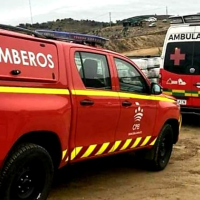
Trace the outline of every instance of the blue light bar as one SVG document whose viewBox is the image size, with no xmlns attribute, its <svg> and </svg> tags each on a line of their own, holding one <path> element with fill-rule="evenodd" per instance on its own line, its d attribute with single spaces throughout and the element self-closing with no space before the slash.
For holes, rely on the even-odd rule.
<svg viewBox="0 0 200 200">
<path fill-rule="evenodd" d="M 49 36 L 53 38 L 61 39 L 62 40 L 66 40 L 79 43 L 83 43 L 96 44 L 103 45 L 108 39 L 101 37 L 98 36 L 85 34 L 75 33 L 60 31 L 56 31 L 48 30 L 38 29 L 40 30 L 35 30 L 35 32 L 42 34 L 45 36 Z"/>
</svg>

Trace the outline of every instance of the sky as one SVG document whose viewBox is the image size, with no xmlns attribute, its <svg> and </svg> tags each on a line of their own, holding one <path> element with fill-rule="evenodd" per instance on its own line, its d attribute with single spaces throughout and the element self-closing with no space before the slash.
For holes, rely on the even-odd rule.
<svg viewBox="0 0 200 200">
<path fill-rule="evenodd" d="M 63 0 L 6 0 L 1 3 L 0 10 L 0 23 L 2 24 L 17 25 L 21 23 L 40 23 L 50 21 L 54 21 L 58 19 L 71 18 L 78 20 L 85 19 L 98 21 L 103 22 L 107 22 L 111 21 L 116 22 L 116 20 L 120 20 L 139 15 L 154 14 L 160 15 L 161 14 L 179 15 L 192 14 L 200 12 L 200 1 L 192 0 L 188 1 L 184 0 L 180 1 L 174 0 L 163 1 L 159 0 L 97 0 L 75 0 L 71 1 Z"/>
</svg>

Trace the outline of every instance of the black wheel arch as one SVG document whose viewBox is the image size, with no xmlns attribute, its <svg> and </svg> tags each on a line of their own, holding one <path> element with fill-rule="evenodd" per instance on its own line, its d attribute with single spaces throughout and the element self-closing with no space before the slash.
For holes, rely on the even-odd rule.
<svg viewBox="0 0 200 200">
<path fill-rule="evenodd" d="M 168 119 L 165 123 L 161 128 L 162 129 L 163 128 L 165 124 L 167 124 L 171 125 L 173 132 L 173 144 L 176 144 L 178 140 L 179 136 L 179 121 L 176 119 Z"/>
<path fill-rule="evenodd" d="M 159 133 L 160 134 L 162 130 L 165 126 L 165 125 L 169 124 L 172 128 L 173 132 L 173 144 L 176 144 L 178 140 L 179 134 L 179 123 L 177 119 L 168 119 L 163 125 L 160 130 Z M 151 148 L 153 149 L 146 151 L 146 149 L 142 150 L 141 151 L 140 149 L 141 153 L 143 153 L 143 157 L 147 160 L 152 160 L 154 156 L 154 150 L 153 152 L 154 147 Z"/>
<path fill-rule="evenodd" d="M 53 161 L 54 167 L 56 169 L 58 168 L 62 158 L 62 150 L 60 140 L 57 135 L 56 133 L 48 131 L 32 131 L 34 132 L 30 132 L 23 135 L 16 141 L 11 150 L 13 149 L 20 144 L 25 143 L 32 143 L 40 146 L 47 150 L 51 157 Z"/>
</svg>

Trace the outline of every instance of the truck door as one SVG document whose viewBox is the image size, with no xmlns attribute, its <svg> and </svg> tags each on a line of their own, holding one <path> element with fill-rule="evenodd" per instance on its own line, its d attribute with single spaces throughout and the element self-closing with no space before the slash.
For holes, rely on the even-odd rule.
<svg viewBox="0 0 200 200">
<path fill-rule="evenodd" d="M 94 156 L 102 155 L 109 152 L 113 146 L 114 141 L 114 137 L 117 125 L 119 118 L 120 110 L 120 106 L 119 97 L 117 92 L 113 90 L 113 82 L 112 78 L 113 74 L 112 70 L 110 70 L 106 54 L 95 53 L 91 52 L 86 52 L 82 50 L 78 49 L 73 49 L 71 52 L 72 63 L 71 63 L 74 68 L 72 77 L 73 79 L 74 88 L 71 92 L 76 104 L 76 110 L 73 112 L 77 114 L 74 118 L 76 122 L 74 142 L 74 148 L 72 148 L 71 159 L 72 160 L 82 159 Z"/>
<path fill-rule="evenodd" d="M 151 95 L 147 94 L 148 87 L 144 77 L 140 73 L 133 64 L 128 61 L 116 57 L 113 59 L 115 67 L 116 65 L 116 69 L 119 79 L 118 77 L 119 88 L 118 88 L 120 99 L 121 112 L 117 130 L 115 139 L 116 141 L 116 150 L 124 150 L 127 148 L 133 148 L 146 145 L 153 141 L 151 136 L 155 135 L 154 134 L 154 128 L 156 116 L 157 107 L 158 103 L 157 101 L 151 99 Z"/>
</svg>

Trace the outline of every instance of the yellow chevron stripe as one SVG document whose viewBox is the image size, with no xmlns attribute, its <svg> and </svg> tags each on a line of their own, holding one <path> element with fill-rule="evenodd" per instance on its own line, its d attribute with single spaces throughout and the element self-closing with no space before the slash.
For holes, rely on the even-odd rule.
<svg viewBox="0 0 200 200">
<path fill-rule="evenodd" d="M 152 141 L 150 145 L 153 146 L 155 143 L 157 139 L 156 137 L 153 142 Z"/>
<path fill-rule="evenodd" d="M 24 87 L 12 87 L 4 86 L 0 86 L 0 92 L 5 93 L 18 93 L 35 94 L 56 94 L 69 95 L 69 91 L 67 89 L 63 89 L 47 88 L 40 88 Z"/>
<path fill-rule="evenodd" d="M 97 145 L 90 145 L 86 152 L 84 154 L 81 158 L 83 158 L 87 157 L 93 152 Z"/>
<path fill-rule="evenodd" d="M 143 142 L 140 146 L 144 146 L 148 143 L 151 138 L 151 136 L 147 136 Z"/>
<path fill-rule="evenodd" d="M 132 139 L 127 139 L 125 143 L 120 150 L 125 150 L 129 145 L 132 141 Z"/>
<path fill-rule="evenodd" d="M 63 160 L 67 153 L 67 149 L 63 151 L 62 154 L 62 160 Z"/>
<path fill-rule="evenodd" d="M 113 152 L 118 148 L 122 141 L 116 141 L 114 145 Z"/>
<path fill-rule="evenodd" d="M 79 155 L 78 154 L 81 150 L 83 147 L 78 147 L 74 148 L 74 149 L 71 154 L 71 160 L 75 160 L 73 159 L 77 156 L 75 155 Z"/>
<path fill-rule="evenodd" d="M 106 150 L 110 143 L 104 143 L 99 150 L 95 155 L 99 155 L 104 154 L 102 153 Z"/>
<path fill-rule="evenodd" d="M 122 141 L 116 141 L 113 146 L 108 153 L 114 152 L 119 146 L 120 145 Z"/>
<path fill-rule="evenodd" d="M 71 153 L 71 160 L 73 160 L 76 156 L 76 149 L 74 147 L 74 149 Z"/>
<path fill-rule="evenodd" d="M 137 147 L 137 146 L 141 140 L 142 138 L 143 137 L 138 137 L 134 143 L 131 148 L 133 148 Z"/>
<path fill-rule="evenodd" d="M 93 144 L 95 145 L 90 145 L 85 152 L 81 157 L 81 158 L 85 158 L 90 156 L 97 146 L 97 144 Z M 82 149 L 84 147 L 75 147 L 71 153 L 71 160 L 74 160 L 75 158 Z M 110 143 L 108 142 L 109 143 L 104 143 L 99 150 L 95 155 L 101 155 L 106 150 Z M 113 145 L 109 152 L 107 153 L 111 153 L 115 151 L 123 141 L 116 141 Z M 134 139 L 127 139 L 124 144 L 121 148 L 120 151 L 123 150 L 127 149 L 127 148 L 129 145 L 133 140 Z M 131 148 L 136 148 L 142 139 L 142 137 L 137 137 L 135 141 Z M 147 136 L 143 142 L 140 146 L 144 146 L 148 143 L 151 138 L 151 136 Z M 63 160 L 67 153 L 67 150 L 63 151 L 63 153 L 62 158 Z M 157 139 L 156 137 L 154 140 L 150 145 L 153 146 L 155 143 Z M 67 156 L 66 161 L 68 161 L 69 157 L 68 158 Z"/>
</svg>

